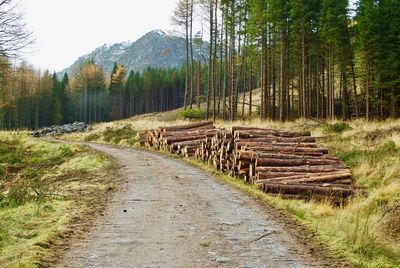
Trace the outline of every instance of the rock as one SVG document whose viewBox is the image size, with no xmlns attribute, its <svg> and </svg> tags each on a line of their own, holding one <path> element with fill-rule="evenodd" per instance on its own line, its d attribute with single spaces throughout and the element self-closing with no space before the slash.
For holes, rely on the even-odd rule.
<svg viewBox="0 0 400 268">
<path fill-rule="evenodd" d="M 226 263 L 230 261 L 230 258 L 221 256 L 216 258 L 216 262 L 222 263 Z"/>
<path fill-rule="evenodd" d="M 40 132 L 38 131 L 32 131 L 31 134 L 31 136 L 36 137 L 40 137 Z"/>
<path fill-rule="evenodd" d="M 84 122 L 75 122 L 71 124 L 66 124 L 58 126 L 55 126 L 45 127 L 38 131 L 34 131 L 30 134 L 34 137 L 38 137 L 44 135 L 48 136 L 55 135 L 72 133 L 79 132 L 89 132 L 91 129 L 89 125 Z"/>
</svg>

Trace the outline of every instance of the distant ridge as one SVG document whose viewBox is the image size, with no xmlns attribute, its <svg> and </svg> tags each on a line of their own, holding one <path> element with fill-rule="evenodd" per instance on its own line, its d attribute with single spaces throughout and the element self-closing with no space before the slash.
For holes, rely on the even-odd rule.
<svg viewBox="0 0 400 268">
<path fill-rule="evenodd" d="M 179 67 L 184 64 L 186 52 L 185 39 L 176 35 L 168 34 L 161 30 L 154 30 L 149 32 L 134 42 L 127 42 L 111 44 L 105 44 L 97 48 L 92 52 L 80 57 L 69 67 L 59 72 L 60 76 L 67 72 L 70 76 L 86 61 L 92 59 L 98 64 L 102 66 L 107 75 L 111 73 L 114 63 L 115 62 L 123 64 L 128 72 L 132 70 L 141 72 L 148 67 L 159 68 L 166 68 L 166 69 Z M 207 42 L 202 47 L 202 52 L 205 58 L 207 55 Z M 198 58 L 198 49 L 194 49 L 195 58 Z"/>
</svg>

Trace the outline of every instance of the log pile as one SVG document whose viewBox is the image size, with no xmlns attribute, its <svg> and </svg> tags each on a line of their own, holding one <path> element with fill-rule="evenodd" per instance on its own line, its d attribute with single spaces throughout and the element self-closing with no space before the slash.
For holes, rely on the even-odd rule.
<svg viewBox="0 0 400 268">
<path fill-rule="evenodd" d="M 193 157 L 196 151 L 199 147 L 203 141 L 210 137 L 214 136 L 218 131 L 211 120 L 206 122 L 202 122 L 194 123 L 187 125 L 174 126 L 164 127 L 160 127 L 149 132 L 145 143 L 147 147 L 154 147 L 158 149 L 163 149 L 168 151 L 173 154 L 182 155 L 186 157 Z"/>
<path fill-rule="evenodd" d="M 209 121 L 182 126 L 164 127 L 152 130 L 149 134 L 147 140 L 147 145 L 189 157 L 194 157 L 213 166 L 217 169 L 228 172 L 232 176 L 237 176 L 252 184 L 256 185 L 268 193 L 286 195 L 292 197 L 314 197 L 327 196 L 337 198 L 346 198 L 352 195 L 357 189 L 353 184 L 351 172 L 338 158 L 328 155 L 328 150 L 318 146 L 315 138 L 308 131 L 298 132 L 263 128 L 243 127 L 233 127 L 231 132 L 218 129 Z"/>
</svg>

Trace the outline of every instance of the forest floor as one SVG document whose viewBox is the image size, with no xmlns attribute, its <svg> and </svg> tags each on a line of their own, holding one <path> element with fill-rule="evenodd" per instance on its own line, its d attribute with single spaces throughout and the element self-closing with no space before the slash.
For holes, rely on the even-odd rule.
<svg viewBox="0 0 400 268">
<path fill-rule="evenodd" d="M 329 149 L 330 154 L 338 156 L 343 162 L 351 168 L 355 182 L 365 187 L 368 193 L 367 197 L 356 197 L 351 199 L 346 206 L 336 206 L 328 201 L 312 200 L 307 201 L 295 200 L 288 200 L 265 194 L 254 187 L 247 185 L 241 181 L 215 171 L 203 164 L 194 160 L 189 160 L 192 164 L 214 173 L 228 183 L 275 207 L 312 232 L 314 242 L 326 245 L 330 250 L 344 258 L 355 267 L 400 267 L 400 120 L 374 121 L 367 122 L 362 120 L 351 121 L 344 123 L 339 121 L 325 122 L 321 123 L 308 120 L 301 120 L 283 123 L 269 121 L 261 122 L 257 119 L 231 122 L 222 121 L 218 120 L 215 125 L 229 129 L 232 125 L 265 127 L 289 130 L 309 130 L 317 139 L 319 144 Z M 78 141 L 90 141 L 98 143 L 115 144 L 128 147 L 138 147 L 138 132 L 161 126 L 184 124 L 185 120 L 179 119 L 182 111 L 176 110 L 164 113 L 156 113 L 137 116 L 124 120 L 94 125 L 90 133 L 69 135 L 61 138 Z"/>
<path fill-rule="evenodd" d="M 126 178 L 119 191 L 115 193 L 101 217 L 98 217 L 90 231 L 83 240 L 77 241 L 55 267 L 275 267 L 345 267 L 344 263 L 327 255 L 325 249 L 309 243 L 309 238 L 291 221 L 283 217 L 280 213 L 209 174 L 187 163 L 164 155 L 137 149 L 118 148 L 105 145 L 91 145 L 94 149 L 110 155 L 117 160 L 123 168 L 122 173 Z"/>
</svg>

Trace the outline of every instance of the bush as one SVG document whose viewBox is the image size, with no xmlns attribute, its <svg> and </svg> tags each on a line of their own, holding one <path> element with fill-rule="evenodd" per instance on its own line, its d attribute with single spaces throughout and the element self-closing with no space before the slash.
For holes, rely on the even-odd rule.
<svg viewBox="0 0 400 268">
<path fill-rule="evenodd" d="M 61 154 L 61 156 L 66 157 L 71 157 L 75 154 L 74 153 L 71 148 L 71 147 L 64 145 L 60 147 L 59 150 Z"/>
<path fill-rule="evenodd" d="M 384 227 L 388 233 L 394 237 L 399 238 L 400 238 L 400 200 L 398 200 L 387 206 L 386 207 L 384 211 L 384 215 L 383 219 L 384 219 L 383 223 Z"/>
<path fill-rule="evenodd" d="M 353 151 L 340 152 L 338 153 L 338 157 L 348 165 L 351 167 L 354 167 L 359 164 L 361 160 L 364 156 L 365 152 L 364 151 L 352 150 Z"/>
<path fill-rule="evenodd" d="M 205 112 L 201 109 L 188 109 L 183 111 L 182 111 L 180 115 L 184 118 L 187 119 L 203 119 L 205 116 Z"/>
<path fill-rule="evenodd" d="M 327 132 L 336 133 L 341 133 L 347 130 L 349 130 L 351 129 L 350 125 L 344 122 L 338 122 L 340 123 L 328 124 L 326 125 L 325 129 Z"/>
<path fill-rule="evenodd" d="M 17 207 L 23 205 L 28 202 L 34 202 L 38 206 L 43 203 L 48 196 L 48 187 L 46 183 L 41 180 L 45 174 L 50 174 L 54 173 L 54 168 L 63 163 L 68 159 L 74 156 L 76 152 L 71 146 L 65 145 L 58 145 L 47 142 L 39 142 L 39 144 L 26 146 L 24 141 L 7 140 L 3 141 L 0 140 L 0 202 L 2 207 L 7 206 Z"/>
<path fill-rule="evenodd" d="M 33 196 L 30 189 L 27 185 L 26 183 L 18 183 L 14 185 L 13 185 L 8 191 L 5 201 L 2 205 L 17 207 L 22 205 L 32 200 Z"/>
<path fill-rule="evenodd" d="M 84 138 L 84 141 L 90 142 L 91 141 L 98 140 L 100 137 L 100 135 L 96 133 L 91 133 L 93 134 L 90 134 Z"/>
<path fill-rule="evenodd" d="M 121 140 L 128 140 L 136 139 L 137 134 L 138 133 L 129 126 L 125 126 L 121 129 L 106 129 L 103 133 L 104 140 L 107 142 L 111 142 L 116 144 L 120 143 Z"/>
</svg>

